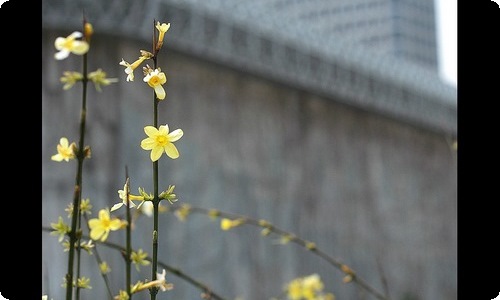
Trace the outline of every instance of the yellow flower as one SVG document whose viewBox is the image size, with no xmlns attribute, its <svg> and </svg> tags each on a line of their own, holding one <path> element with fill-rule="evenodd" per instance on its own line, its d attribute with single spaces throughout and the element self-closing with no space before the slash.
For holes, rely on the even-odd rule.
<svg viewBox="0 0 500 300">
<path fill-rule="evenodd" d="M 131 64 L 123 60 L 123 57 L 122 60 L 119 64 L 126 67 L 124 71 L 128 75 L 126 81 L 134 81 L 134 76 L 133 71 L 145 60 L 149 58 L 146 56 L 140 56 L 135 62 Z"/>
<path fill-rule="evenodd" d="M 122 201 L 122 202 L 115 204 L 111 209 L 111 211 L 114 211 L 118 209 L 123 205 L 127 206 L 127 197 L 126 197 L 128 189 L 128 185 L 129 184 L 125 183 L 123 190 L 118 190 L 119 197 Z M 136 205 L 131 201 L 143 201 L 145 200 L 143 196 L 139 196 L 128 193 L 128 199 L 130 203 L 130 207 L 135 207 Z"/>
<path fill-rule="evenodd" d="M 158 50 L 162 47 L 164 38 L 164 34 L 168 31 L 170 27 L 170 23 L 162 23 L 161 26 L 159 22 L 158 21 L 155 27 L 158 29 L 159 33 L 158 41 L 157 43 L 156 50 Z"/>
<path fill-rule="evenodd" d="M 174 215 L 181 221 L 185 221 L 187 218 L 187 217 L 191 212 L 191 207 L 189 204 L 185 204 L 175 211 Z"/>
<path fill-rule="evenodd" d="M 114 78 L 106 78 L 106 72 L 102 71 L 103 70 L 99 68 L 99 69 L 95 71 L 88 74 L 88 79 L 92 81 L 94 84 L 97 91 L 101 92 L 101 85 L 106 86 L 111 84 L 112 83 L 118 82 L 118 79 Z"/>
<path fill-rule="evenodd" d="M 319 291 L 323 290 L 323 284 L 318 274 L 313 274 L 303 278 L 303 284 L 305 289 L 310 289 L 315 291 Z"/>
<path fill-rule="evenodd" d="M 64 137 L 63 136 L 60 140 L 59 145 L 58 143 L 57 148 L 58 154 L 53 155 L 51 158 L 52 160 L 60 162 L 60 161 L 64 160 L 68 163 L 69 159 L 74 159 L 75 157 L 73 149 L 73 147 L 76 147 L 76 144 L 73 142 L 70 146 L 68 140 L 68 139 Z"/>
<path fill-rule="evenodd" d="M 292 300 L 298 300 L 302 298 L 302 287 L 301 280 L 299 279 L 294 279 L 288 284 L 287 289 L 288 294 L 288 298 Z"/>
<path fill-rule="evenodd" d="M 110 272 L 111 270 L 108 264 L 104 261 L 103 262 L 99 264 L 99 268 L 102 274 L 106 274 Z"/>
<path fill-rule="evenodd" d="M 114 300 L 129 300 L 129 296 L 127 292 L 128 291 L 120 290 L 118 295 L 114 297 Z"/>
<path fill-rule="evenodd" d="M 107 238 L 111 230 L 115 231 L 122 228 L 122 221 L 117 218 L 110 219 L 110 212 L 106 209 L 100 209 L 98 218 L 90 219 L 88 222 L 90 229 L 90 237 L 94 240 L 98 240 L 105 241 Z"/>
<path fill-rule="evenodd" d="M 164 269 L 162 273 L 157 273 L 157 277 L 156 281 L 158 282 L 158 286 L 160 287 L 161 291 L 165 291 L 170 290 L 173 288 L 173 284 L 169 283 L 166 282 L 166 270 Z"/>
<path fill-rule="evenodd" d="M 176 147 L 173 143 L 178 140 L 184 135 L 182 129 L 177 129 L 169 133 L 169 128 L 167 124 L 164 125 L 160 125 L 159 129 L 152 126 L 148 126 L 144 127 L 144 131 L 148 137 L 141 141 L 141 145 L 142 149 L 147 150 L 151 150 L 150 157 L 153 162 L 158 160 L 162 155 L 164 151 L 170 158 L 175 159 L 179 157 L 179 153 Z"/>
<path fill-rule="evenodd" d="M 82 277 L 77 279 L 77 287 L 85 289 L 92 289 L 92 287 L 90 285 L 90 278 L 84 277 Z"/>
<path fill-rule="evenodd" d="M 65 236 L 65 235 L 71 231 L 69 225 L 65 224 L 63 219 L 60 215 L 57 223 L 51 223 L 52 230 L 53 229 L 55 230 L 50 233 L 52 235 L 59 235 L 58 241 L 61 242 Z"/>
<path fill-rule="evenodd" d="M 221 221 L 220 226 L 222 230 L 229 230 L 235 227 L 242 225 L 244 222 L 244 220 L 242 219 L 236 219 L 232 220 L 227 218 L 222 218 Z"/>
<path fill-rule="evenodd" d="M 81 32 L 75 31 L 66 38 L 60 37 L 56 38 L 54 45 L 58 52 L 54 55 L 55 59 L 60 60 L 64 59 L 68 57 L 71 52 L 78 55 L 82 55 L 88 52 L 89 48 L 89 44 L 85 41 L 77 40 L 83 36 Z"/>
<path fill-rule="evenodd" d="M 61 82 L 64 83 L 63 89 L 66 90 L 70 89 L 76 82 L 81 80 L 83 79 L 83 75 L 81 73 L 72 71 L 66 71 L 62 74 L 64 74 L 60 79 Z"/>
<path fill-rule="evenodd" d="M 144 266 L 149 265 L 150 263 L 150 261 L 146 260 L 148 254 L 141 249 L 138 249 L 138 252 L 132 251 L 131 256 L 131 260 L 136 266 L 137 271 L 139 271 L 139 266 L 143 265 Z"/>
<path fill-rule="evenodd" d="M 313 274 L 308 276 L 296 278 L 289 282 L 285 289 L 287 293 L 288 299 L 293 300 L 322 300 L 335 299 L 333 294 L 330 293 L 326 294 L 323 293 L 323 283 L 320 278 L 318 274 Z"/>
<path fill-rule="evenodd" d="M 166 83 L 167 79 L 165 73 L 161 72 L 161 71 L 160 67 L 156 69 L 151 71 L 146 74 L 143 80 L 148 83 L 149 86 L 153 88 L 155 92 L 158 99 L 161 100 L 165 99 L 166 95 L 166 93 L 162 85 Z"/>
</svg>

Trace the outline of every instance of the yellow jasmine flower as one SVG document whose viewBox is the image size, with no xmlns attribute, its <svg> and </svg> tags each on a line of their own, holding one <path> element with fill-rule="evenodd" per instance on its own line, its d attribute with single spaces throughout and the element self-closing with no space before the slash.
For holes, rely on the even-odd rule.
<svg viewBox="0 0 500 300">
<path fill-rule="evenodd" d="M 118 79 L 114 78 L 106 78 L 106 72 L 102 71 L 103 70 L 99 68 L 99 69 L 95 71 L 88 74 L 88 79 L 91 80 L 94 84 L 97 91 L 101 92 L 101 85 L 105 86 L 118 82 Z"/>
<path fill-rule="evenodd" d="M 127 206 L 127 197 L 128 185 L 129 184 L 125 183 L 123 190 L 118 190 L 119 197 L 122 201 L 122 202 L 115 204 L 111 209 L 111 211 L 114 211 L 118 209 L 123 205 Z M 128 199 L 130 203 L 130 207 L 135 207 L 136 205 L 131 201 L 143 201 L 145 200 L 143 196 L 134 195 L 129 193 L 128 195 Z"/>
<path fill-rule="evenodd" d="M 161 100 L 165 99 L 166 95 L 166 93 L 162 85 L 166 83 L 167 79 L 165 73 L 161 72 L 161 68 L 157 68 L 157 69 L 149 71 L 145 76 L 143 80 L 143 81 L 148 83 L 149 86 L 153 88 L 155 92 L 158 99 Z"/>
<path fill-rule="evenodd" d="M 92 255 L 92 251 L 91 249 L 95 247 L 95 246 L 92 241 L 93 240 L 88 240 L 87 242 L 83 241 L 81 241 L 80 246 L 80 248 L 84 249 L 90 255 Z"/>
<path fill-rule="evenodd" d="M 279 242 L 282 244 L 287 244 L 294 239 L 295 239 L 295 236 L 293 235 L 287 234 L 283 234 L 285 235 L 282 235 Z"/>
<path fill-rule="evenodd" d="M 162 47 L 164 38 L 164 34 L 168 31 L 170 27 L 170 23 L 162 23 L 160 26 L 160 22 L 157 22 L 155 27 L 158 29 L 159 33 L 158 41 L 157 43 L 156 50 L 158 50 Z"/>
<path fill-rule="evenodd" d="M 81 80 L 83 79 L 83 75 L 81 73 L 72 71 L 65 71 L 60 79 L 61 82 L 64 83 L 63 89 L 66 90 L 70 89 L 76 82 Z"/>
<path fill-rule="evenodd" d="M 80 205 L 80 212 L 81 214 L 88 213 L 86 214 L 91 214 L 91 210 L 92 206 L 90 203 L 90 199 L 88 198 L 86 199 L 82 199 Z"/>
<path fill-rule="evenodd" d="M 99 266 L 100 271 L 102 274 L 106 274 L 110 272 L 111 270 L 108 264 L 104 261 L 100 263 Z"/>
<path fill-rule="evenodd" d="M 291 300 L 298 300 L 302 299 L 302 289 L 301 280 L 299 279 L 294 279 L 288 284 L 287 288 L 288 298 Z"/>
<path fill-rule="evenodd" d="M 173 284 L 169 283 L 166 282 L 166 271 L 164 268 L 162 273 L 157 273 L 157 277 L 156 281 L 158 281 L 158 286 L 160 287 L 161 291 L 165 291 L 170 290 L 173 288 Z"/>
<path fill-rule="evenodd" d="M 285 288 L 289 300 L 334 300 L 335 298 L 333 294 L 329 293 L 325 294 L 323 291 L 324 286 L 318 274 L 313 274 L 308 276 L 296 278 L 291 281 Z"/>
<path fill-rule="evenodd" d="M 161 291 L 165 291 L 173 289 L 173 284 L 171 283 L 167 283 L 165 278 L 166 274 L 165 268 L 162 273 L 157 273 L 157 279 L 149 282 L 143 283 L 139 281 L 134 285 L 132 289 L 132 293 L 136 293 L 143 290 L 153 288 L 153 287 L 160 288 Z"/>
<path fill-rule="evenodd" d="M 127 292 L 128 291 L 120 290 L 118 295 L 114 297 L 114 300 L 129 300 L 129 296 Z"/>
<path fill-rule="evenodd" d="M 61 242 L 67 233 L 69 233 L 71 230 L 69 226 L 70 225 L 65 224 L 63 219 L 60 215 L 57 223 L 51 223 L 52 230 L 53 229 L 55 230 L 50 233 L 52 235 L 59 235 L 58 241 Z"/>
<path fill-rule="evenodd" d="M 313 290 L 318 291 L 324 290 L 323 289 L 324 287 L 322 282 L 318 274 L 313 274 L 303 278 L 303 282 L 304 288 Z"/>
<path fill-rule="evenodd" d="M 176 147 L 173 143 L 178 140 L 184 135 L 182 129 L 177 129 L 169 133 L 169 127 L 166 123 L 165 125 L 160 125 L 159 129 L 152 126 L 148 126 L 144 127 L 144 131 L 148 137 L 141 141 L 141 145 L 142 149 L 147 150 L 151 150 L 150 157 L 153 162 L 158 160 L 162 155 L 164 151 L 170 158 L 175 159 L 179 157 L 179 153 Z"/>
<path fill-rule="evenodd" d="M 92 287 L 90 285 L 90 278 L 84 277 L 82 277 L 77 279 L 77 287 L 85 289 L 92 289 Z"/>
<path fill-rule="evenodd" d="M 175 186 L 176 185 L 169 185 L 168 189 L 167 190 L 160 193 L 159 196 L 160 199 L 165 199 L 169 201 L 172 204 L 177 201 L 178 201 L 176 194 L 173 193 Z"/>
<path fill-rule="evenodd" d="M 222 218 L 221 221 L 220 226 L 222 230 L 229 230 L 235 227 L 242 225 L 244 222 L 244 220 L 242 219 L 236 219 L 232 220 L 227 218 Z"/>
<path fill-rule="evenodd" d="M 146 51 L 141 50 L 141 55 L 136 61 L 131 64 L 127 62 L 122 58 L 122 60 L 119 64 L 126 67 L 124 71 L 128 75 L 126 81 L 134 81 L 134 76 L 133 72 L 143 61 L 152 57 L 153 55 L 150 53 Z"/>
<path fill-rule="evenodd" d="M 105 209 L 100 209 L 98 218 L 90 219 L 88 222 L 90 229 L 90 236 L 93 240 L 97 240 L 104 241 L 106 240 L 111 230 L 115 231 L 121 229 L 123 225 L 123 222 L 117 218 L 110 219 L 110 215 L 109 210 Z"/>
<path fill-rule="evenodd" d="M 263 236 L 267 236 L 271 234 L 271 232 L 272 232 L 270 228 L 265 228 L 261 230 L 261 235 Z"/>
<path fill-rule="evenodd" d="M 191 211 L 191 206 L 188 204 L 184 204 L 178 209 L 174 212 L 174 215 L 181 221 L 185 221 L 187 218 Z"/>
<path fill-rule="evenodd" d="M 57 147 L 58 154 L 53 155 L 51 158 L 52 160 L 60 162 L 63 160 L 67 162 L 71 159 L 74 159 L 75 157 L 73 149 L 76 145 L 73 141 L 70 145 L 67 138 L 65 137 L 61 137 L 59 143 Z"/>
<path fill-rule="evenodd" d="M 89 44 L 86 41 L 76 40 L 84 35 L 80 32 L 76 31 L 65 38 L 61 37 L 56 38 L 54 45 L 58 52 L 54 55 L 55 59 L 60 60 L 64 59 L 68 57 L 71 52 L 78 55 L 82 55 L 88 52 L 89 48 Z"/>
<path fill-rule="evenodd" d="M 136 266 L 137 271 L 139 271 L 139 267 L 142 265 L 143 266 L 149 265 L 150 263 L 150 261 L 146 260 L 148 254 L 141 249 L 138 249 L 138 252 L 132 251 L 131 256 L 131 262 L 135 264 Z"/>
</svg>

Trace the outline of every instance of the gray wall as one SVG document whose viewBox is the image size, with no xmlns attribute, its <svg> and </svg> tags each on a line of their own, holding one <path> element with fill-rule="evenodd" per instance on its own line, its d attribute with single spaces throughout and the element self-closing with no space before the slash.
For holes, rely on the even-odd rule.
<svg viewBox="0 0 500 300">
<path fill-rule="evenodd" d="M 159 104 L 159 122 L 184 130 L 184 137 L 176 143 L 181 155 L 176 161 L 162 157 L 159 164 L 160 186 L 175 184 L 179 202 L 268 220 L 277 226 L 316 243 L 319 248 L 350 266 L 369 283 L 382 290 L 381 277 L 385 275 L 392 299 L 457 299 L 457 154 L 450 148 L 449 137 L 337 104 L 335 99 L 327 99 L 289 87 L 280 85 L 165 48 L 159 58 L 159 66 L 168 74 L 167 99 Z M 266 299 L 279 294 L 284 283 L 295 277 L 318 273 L 325 282 L 326 289 L 335 293 L 338 299 L 372 299 L 355 285 L 342 283 L 342 273 L 297 245 L 277 245 L 275 236 L 261 237 L 258 228 L 247 226 L 223 233 L 218 224 L 203 215 L 191 215 L 186 222 L 180 222 L 172 213 L 160 216 L 160 259 L 208 285 L 225 298 Z M 98 209 L 119 202 L 117 191 L 123 187 L 127 165 L 133 193 L 140 186 L 152 192 L 152 174 L 149 153 L 139 147 L 144 136 L 143 127 L 152 123 L 152 90 L 144 83 L 139 69 L 134 83 L 126 82 L 120 59 L 132 61 L 139 55 L 138 49 L 148 49 L 150 44 L 95 34 L 89 55 L 89 72 L 101 67 L 112 77 L 118 77 L 121 81 L 98 92 L 89 84 L 86 144 L 92 146 L 92 158 L 84 162 L 83 198 L 91 198 L 96 216 Z M 77 141 L 81 91 L 80 85 L 63 92 L 59 78 L 64 70 L 81 70 L 81 58 L 74 55 L 63 61 L 55 61 L 53 41 L 58 36 L 66 36 L 68 32 L 43 31 L 42 137 L 43 225 L 47 226 L 60 215 L 67 217 L 64 209 L 72 200 L 76 163 L 57 163 L 50 160 L 61 135 Z M 42 288 L 49 298 L 62 299 L 65 291 L 59 286 L 66 271 L 67 255 L 57 243 L 57 238 L 46 233 L 42 234 Z M 197 299 L 201 292 L 178 277 L 166 274 L 176 288 L 158 299 Z M 95 260 L 84 258 L 84 275 L 93 277 L 92 291 L 82 293 L 82 300 L 99 298 L 106 293 L 95 269 Z M 133 245 L 152 254 L 150 236 L 153 221 L 144 219 L 138 223 L 134 233 Z M 116 292 L 124 280 L 121 259 L 117 253 L 100 247 L 100 253 L 111 265 L 113 286 Z M 143 275 L 134 274 L 134 280 L 150 278 L 150 268 L 142 268 Z M 124 242 L 124 232 L 111 234 L 110 240 L 120 243 Z M 148 293 L 133 298 L 149 299 Z"/>
</svg>

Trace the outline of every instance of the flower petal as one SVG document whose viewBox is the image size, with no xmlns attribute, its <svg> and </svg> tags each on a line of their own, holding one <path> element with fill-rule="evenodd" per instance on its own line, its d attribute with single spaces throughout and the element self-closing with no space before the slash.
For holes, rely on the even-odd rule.
<svg viewBox="0 0 500 300">
<path fill-rule="evenodd" d="M 170 158 L 175 159 L 179 157 L 179 153 L 175 145 L 171 143 L 169 143 L 164 146 L 164 148 L 166 153 Z"/>
<path fill-rule="evenodd" d="M 60 60 L 64 59 L 68 57 L 70 53 L 68 50 L 64 49 L 61 50 L 54 55 L 55 59 Z"/>
<path fill-rule="evenodd" d="M 99 227 L 100 228 L 95 228 L 91 230 L 90 235 L 90 236 L 93 240 L 97 240 L 101 238 L 102 238 L 103 234 L 105 234 L 106 231 L 103 228 Z"/>
<path fill-rule="evenodd" d="M 145 126 L 144 129 L 144 131 L 148 137 L 152 137 L 158 134 L 159 133 L 158 129 L 153 126 Z M 160 128 L 161 130 L 161 125 Z"/>
<path fill-rule="evenodd" d="M 116 210 L 120 208 L 122 205 L 123 207 L 123 203 L 121 202 L 122 203 L 118 203 L 114 205 L 113 206 L 110 210 L 111 212 Z"/>
<path fill-rule="evenodd" d="M 158 99 L 162 100 L 165 99 L 166 95 L 164 88 L 160 85 L 158 85 L 154 87 L 154 90 L 156 94 Z"/>
<path fill-rule="evenodd" d="M 156 145 L 156 143 L 154 139 L 152 138 L 146 138 L 141 141 L 141 148 L 145 150 L 149 150 L 153 149 Z"/>
<path fill-rule="evenodd" d="M 164 150 L 163 147 L 156 146 L 158 147 L 154 147 L 151 152 L 150 157 L 153 162 L 158 160 L 161 156 L 162 155 Z"/>
<path fill-rule="evenodd" d="M 183 135 L 183 130 L 181 129 L 177 129 L 168 134 L 168 138 L 170 142 L 174 142 L 180 139 Z"/>
</svg>

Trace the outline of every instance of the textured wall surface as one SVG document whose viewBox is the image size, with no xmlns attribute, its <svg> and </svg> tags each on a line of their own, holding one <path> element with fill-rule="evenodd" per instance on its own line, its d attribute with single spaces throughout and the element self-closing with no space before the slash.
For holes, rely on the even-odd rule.
<svg viewBox="0 0 500 300">
<path fill-rule="evenodd" d="M 382 290 L 381 277 L 386 278 L 392 299 L 457 299 L 457 162 L 448 137 L 386 119 L 366 111 L 355 110 L 326 99 L 166 49 L 159 55 L 159 65 L 167 74 L 167 99 L 159 104 L 159 123 L 168 123 L 171 129 L 182 128 L 185 136 L 176 143 L 181 155 L 176 161 L 162 157 L 159 164 L 160 186 L 175 184 L 179 202 L 268 220 L 278 227 L 316 243 L 321 250 L 349 265 L 378 290 Z M 338 299 L 373 299 L 354 285 L 342 283 L 342 273 L 296 244 L 278 245 L 276 236 L 262 237 L 258 228 L 246 226 L 226 232 L 219 229 L 219 224 L 206 216 L 192 214 L 184 223 L 168 213 L 160 216 L 160 260 L 205 283 L 227 299 L 242 297 L 246 300 L 267 299 L 280 294 L 282 285 L 295 277 L 318 273 L 324 281 L 326 289 L 336 294 Z M 86 144 L 92 147 L 92 158 L 84 162 L 83 198 L 91 198 L 96 216 L 98 209 L 119 202 L 117 190 L 122 189 L 127 165 L 133 193 L 140 186 L 152 192 L 152 173 L 149 153 L 139 147 L 144 136 L 143 127 L 152 124 L 152 91 L 142 80 L 140 70 L 136 71 L 136 82 L 126 82 L 120 60 L 133 61 L 149 44 L 95 35 L 89 57 L 89 71 L 101 68 L 121 81 L 98 92 L 89 84 Z M 43 225 L 48 226 L 60 215 L 66 218 L 65 208 L 72 200 L 76 163 L 57 163 L 50 160 L 62 135 L 77 141 L 81 96 L 81 85 L 64 92 L 59 78 L 64 70 L 81 70 L 81 58 L 74 55 L 63 61 L 52 60 L 54 39 L 69 32 L 43 31 L 42 137 Z M 42 233 L 42 288 L 49 298 L 62 299 L 65 291 L 60 286 L 66 270 L 67 256 L 53 235 Z M 167 273 L 167 279 L 175 284 L 174 290 L 160 295 L 159 299 L 198 299 L 200 291 L 174 275 Z M 123 286 L 122 259 L 117 253 L 106 248 L 98 248 L 99 252 L 112 267 L 111 282 L 115 292 Z M 152 219 L 140 219 L 135 229 L 133 245 L 151 254 Z M 82 275 L 93 277 L 91 292 L 82 294 L 82 300 L 93 299 L 105 292 L 93 259 L 84 258 Z M 141 276 L 134 271 L 134 280 L 150 278 L 150 267 L 144 267 Z M 111 234 L 110 240 L 123 244 L 124 231 Z M 133 299 L 150 299 L 146 292 Z"/>
</svg>

